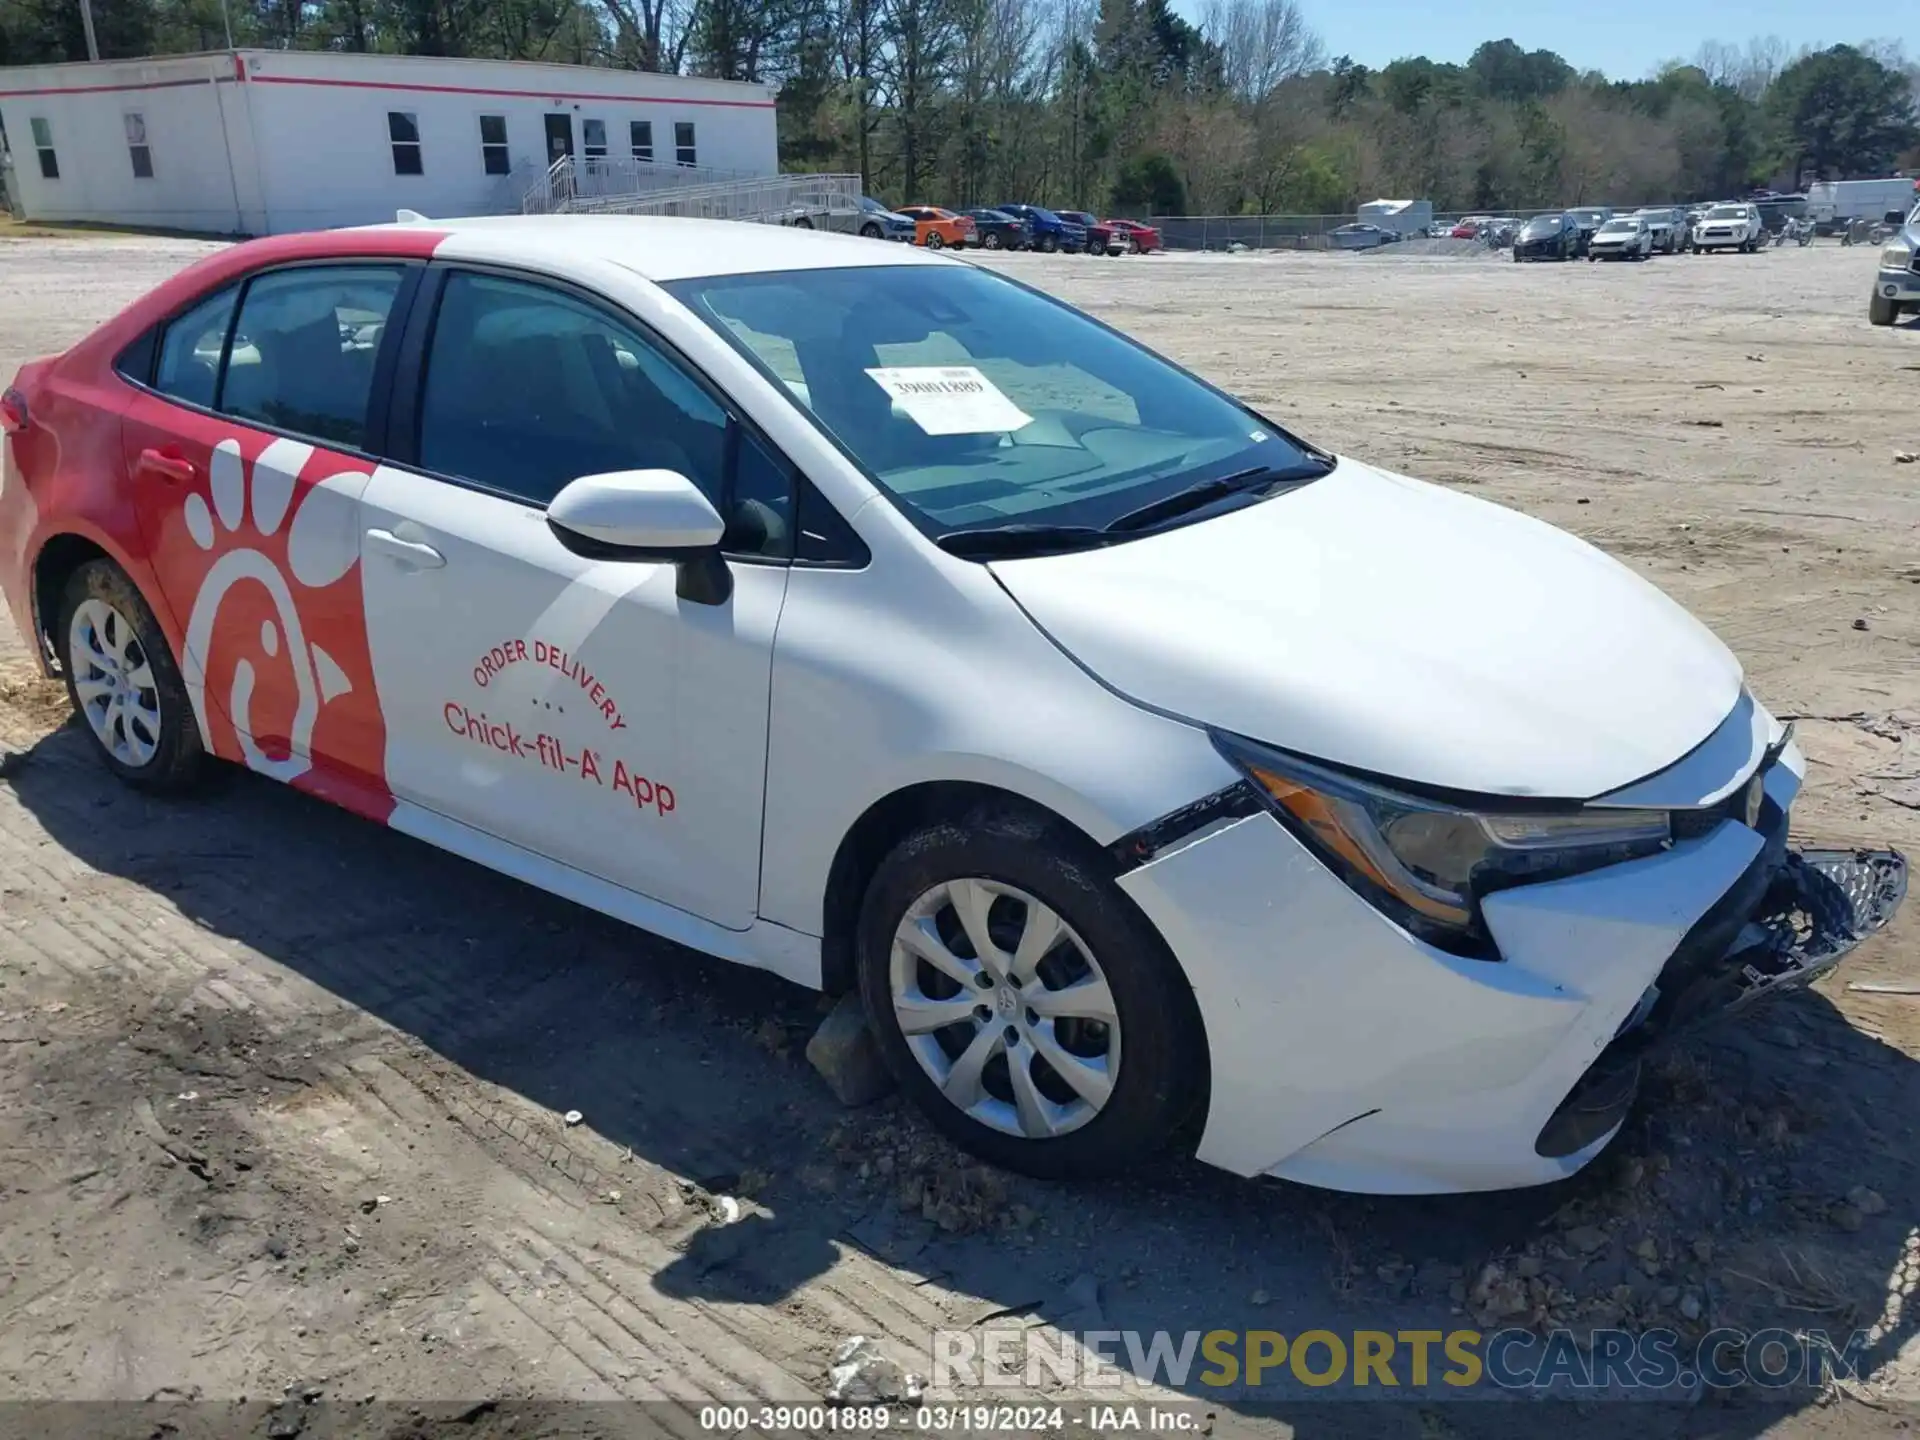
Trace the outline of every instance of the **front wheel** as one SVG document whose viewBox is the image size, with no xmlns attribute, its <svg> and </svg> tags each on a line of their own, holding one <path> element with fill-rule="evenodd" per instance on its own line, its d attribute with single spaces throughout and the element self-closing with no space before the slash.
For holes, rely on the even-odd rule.
<svg viewBox="0 0 1920 1440">
<path fill-rule="evenodd" d="M 812 221 L 809 217 L 803 215 L 796 218 L 793 222 L 793 228 L 799 229 L 810 230 L 814 228 Z"/>
<path fill-rule="evenodd" d="M 198 776 L 206 755 L 187 691 L 167 641 L 146 601 L 126 573 L 111 560 L 97 559 L 78 567 L 63 588 L 58 614 L 57 642 L 70 696 L 100 757 L 120 779 L 137 787 L 161 791 L 186 789 Z"/>
<path fill-rule="evenodd" d="M 1189 987 L 1157 932 L 1103 873 L 1099 853 L 1066 827 L 1019 811 L 987 808 L 956 822 L 935 823 L 909 836 L 881 863 L 864 898 L 857 937 L 860 987 L 870 1022 L 892 1072 L 934 1125 L 958 1143 L 995 1164 L 1045 1178 L 1092 1177 L 1136 1168 L 1174 1140 L 1204 1094 L 1204 1042 Z"/>
<path fill-rule="evenodd" d="M 870 222 L 862 225 L 859 233 L 863 238 L 877 239 L 882 238 L 882 230 L 877 224 Z"/>
<path fill-rule="evenodd" d="M 983 238 L 982 243 L 985 249 L 998 250 L 1002 248 L 1003 242 L 999 234 L 990 231 Z"/>
<path fill-rule="evenodd" d="M 944 248 L 945 241 L 938 231 L 930 231 L 924 243 L 926 249 L 936 251 Z"/>
<path fill-rule="evenodd" d="M 1038 247 L 1043 253 L 1051 254 L 1057 251 L 1060 242 L 1056 236 L 1050 234 L 1041 237 Z"/>
<path fill-rule="evenodd" d="M 1898 310 L 1893 299 L 1877 295 L 1870 296 L 1869 311 L 1870 324 L 1885 327 L 1893 324 L 1898 314 Z"/>
</svg>

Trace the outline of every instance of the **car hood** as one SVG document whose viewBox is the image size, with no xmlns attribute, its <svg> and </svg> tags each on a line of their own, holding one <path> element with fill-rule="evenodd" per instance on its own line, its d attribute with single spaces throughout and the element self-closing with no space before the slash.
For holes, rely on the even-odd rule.
<svg viewBox="0 0 1920 1440">
<path fill-rule="evenodd" d="M 1106 686 L 1139 704 L 1320 760 L 1417 783 L 1485 794 L 1586 799 L 1662 770 L 1709 736 L 1740 699 L 1741 666 L 1713 634 L 1646 580 L 1583 541 L 1515 511 L 1344 459 L 1330 475 L 1273 499 L 1106 549 L 992 562 L 993 573 L 1039 627 Z"/>
</svg>

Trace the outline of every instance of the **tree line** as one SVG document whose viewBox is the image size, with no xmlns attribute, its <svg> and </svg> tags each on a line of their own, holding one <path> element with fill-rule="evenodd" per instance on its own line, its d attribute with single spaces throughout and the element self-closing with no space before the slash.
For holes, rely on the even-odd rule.
<svg viewBox="0 0 1920 1440">
<path fill-rule="evenodd" d="M 1920 69 L 1894 41 L 1795 51 L 1776 39 L 1711 44 L 1641 80 L 1615 80 L 1505 38 L 1480 45 L 1463 65 L 1410 56 L 1375 70 L 1325 51 L 1296 0 L 1210 0 L 1194 22 L 1162 0 L 225 0 L 92 0 L 97 42 L 107 58 L 249 46 L 567 62 L 778 84 L 781 157 L 785 168 L 859 173 L 869 191 L 892 201 L 967 205 L 1018 200 L 1139 214 L 1342 214 L 1375 197 L 1430 198 L 1441 211 L 1701 199 L 1920 165 Z M 0 67 L 86 58 L 79 0 L 0 0 Z"/>
</svg>

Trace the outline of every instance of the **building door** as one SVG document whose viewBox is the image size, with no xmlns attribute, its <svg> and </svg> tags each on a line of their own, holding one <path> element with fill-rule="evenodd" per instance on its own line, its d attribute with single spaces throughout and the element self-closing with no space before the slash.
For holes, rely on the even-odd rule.
<svg viewBox="0 0 1920 1440">
<path fill-rule="evenodd" d="M 549 166 L 564 157 L 571 157 L 575 153 L 571 115 L 567 113 L 549 113 L 544 116 Z"/>
</svg>

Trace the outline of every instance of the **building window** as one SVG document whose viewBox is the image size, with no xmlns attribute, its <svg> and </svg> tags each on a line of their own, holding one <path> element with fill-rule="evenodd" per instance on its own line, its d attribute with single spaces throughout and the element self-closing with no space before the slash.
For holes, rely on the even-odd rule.
<svg viewBox="0 0 1920 1440">
<path fill-rule="evenodd" d="M 394 172 L 398 175 L 423 175 L 422 153 L 416 114 L 409 112 L 388 112 L 388 126 L 391 144 Z"/>
<path fill-rule="evenodd" d="M 651 164 L 654 158 L 652 128 L 650 121 L 631 121 L 630 126 L 630 138 L 632 158 L 635 162 Z"/>
<path fill-rule="evenodd" d="M 59 170 L 49 122 L 43 118 L 35 117 L 30 120 L 33 141 L 38 154 L 39 166 L 44 179 L 59 179 Z"/>
<path fill-rule="evenodd" d="M 133 173 L 136 178 L 147 179 L 154 178 L 150 146 L 147 142 L 146 128 L 143 115 L 135 111 L 124 114 L 124 125 Z"/>
<path fill-rule="evenodd" d="M 681 166 L 696 166 L 695 126 L 693 122 L 675 122 L 676 163 Z"/>
<path fill-rule="evenodd" d="M 584 119 L 582 127 L 584 157 L 590 169 L 604 169 L 608 151 L 606 121 L 598 119 Z"/>
<path fill-rule="evenodd" d="M 503 176 L 510 173 L 506 120 L 505 115 L 480 115 L 479 120 L 483 166 L 486 174 Z"/>
</svg>

